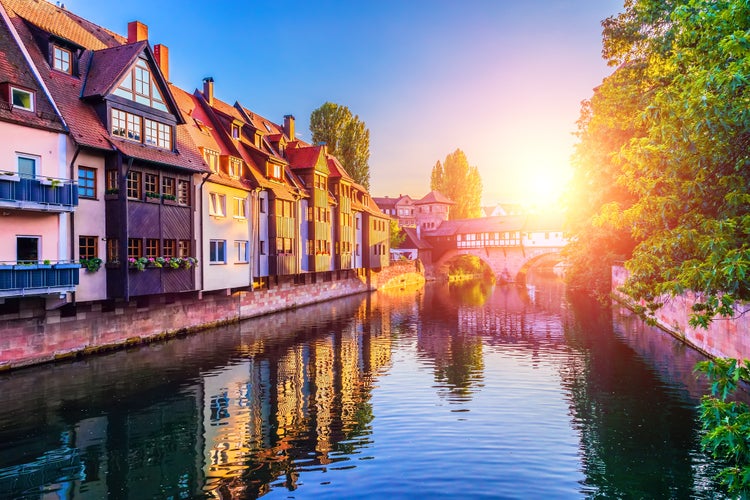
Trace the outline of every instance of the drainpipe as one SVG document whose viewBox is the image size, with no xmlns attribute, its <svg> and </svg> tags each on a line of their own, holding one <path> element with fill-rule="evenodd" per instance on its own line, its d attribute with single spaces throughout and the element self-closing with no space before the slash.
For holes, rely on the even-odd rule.
<svg viewBox="0 0 750 500">
<path fill-rule="evenodd" d="M 259 260 L 258 253 L 259 229 L 260 214 L 259 216 L 259 198 L 260 188 L 254 188 L 250 193 L 250 207 L 251 213 L 249 218 L 248 216 L 248 230 L 250 250 L 249 261 L 249 283 L 251 291 L 254 291 L 254 270 L 257 258 Z"/>
<path fill-rule="evenodd" d="M 200 222 L 199 228 L 201 255 L 201 265 L 199 266 L 201 270 L 200 274 L 201 278 L 200 291 L 203 291 L 205 284 L 205 272 L 207 265 L 206 266 L 205 256 L 203 252 L 204 248 L 203 244 L 204 242 L 204 213 L 203 187 L 207 180 L 211 177 L 212 173 L 208 172 L 202 179 L 198 190 L 199 196 L 198 196 L 200 208 L 199 216 Z"/>
<path fill-rule="evenodd" d="M 75 261 L 75 211 L 68 214 L 70 227 L 69 229 L 70 239 L 69 244 L 71 261 Z M 76 146 L 76 149 L 69 165 L 70 171 L 70 179 L 72 183 L 74 176 L 74 164 L 81 150 L 81 146 Z M 71 294 L 73 303 L 76 303 L 75 293 L 75 289 Z M 71 185 L 71 190 L 76 188 Z"/>
<path fill-rule="evenodd" d="M 129 278 L 127 258 L 128 258 L 128 246 L 129 224 L 128 202 L 126 194 L 127 184 L 127 177 L 132 166 L 133 158 L 129 157 L 124 173 L 118 181 L 119 196 L 118 201 L 122 203 L 124 199 L 124 220 L 123 222 L 124 238 L 120 238 L 119 247 L 119 251 L 121 256 L 121 260 L 125 265 L 121 266 L 120 273 L 125 277 L 124 281 L 125 287 L 125 301 L 129 303 L 130 299 Z M 122 165 L 122 154 L 118 152 L 118 161 L 119 165 L 118 170 L 120 170 Z"/>
</svg>

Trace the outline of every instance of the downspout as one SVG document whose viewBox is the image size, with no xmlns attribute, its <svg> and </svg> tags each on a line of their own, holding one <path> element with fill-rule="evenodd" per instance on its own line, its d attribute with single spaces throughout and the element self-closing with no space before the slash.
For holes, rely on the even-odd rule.
<svg viewBox="0 0 750 500">
<path fill-rule="evenodd" d="M 70 249 L 70 260 L 75 262 L 75 210 L 69 214 L 70 226 L 69 232 L 70 234 L 70 239 L 69 243 Z M 81 150 L 81 146 L 76 146 L 76 149 L 70 163 L 70 178 L 72 182 L 74 175 L 74 165 L 77 158 Z M 72 302 L 75 303 L 76 302 L 75 289 L 72 293 Z M 76 187 L 71 185 L 71 190 Z"/>
<path fill-rule="evenodd" d="M 251 291 L 254 291 L 254 272 L 256 264 L 260 267 L 258 251 L 259 237 L 259 226 L 260 222 L 259 205 L 259 198 L 260 188 L 255 188 L 250 192 L 251 208 L 252 212 L 251 215 L 248 219 L 251 254 L 249 257 L 250 262 L 249 277 L 249 283 Z"/>
<path fill-rule="evenodd" d="M 129 303 L 130 299 L 129 277 L 127 260 L 128 250 L 129 221 L 128 204 L 126 193 L 127 187 L 127 177 L 132 166 L 133 161 L 133 157 L 129 157 L 124 173 L 118 181 L 119 197 L 118 201 L 124 202 L 124 221 L 123 226 L 125 238 L 120 238 L 119 246 L 120 246 L 119 252 L 122 257 L 121 260 L 125 265 L 121 266 L 120 273 L 124 276 L 125 292 L 125 301 Z M 122 162 L 122 154 L 118 152 L 119 163 L 121 168 Z"/>
<path fill-rule="evenodd" d="M 200 270 L 201 268 L 200 277 L 201 275 L 200 291 L 203 291 L 205 284 L 205 279 L 206 261 L 204 253 L 204 212 L 203 187 L 206 181 L 211 177 L 212 173 L 210 172 L 203 177 L 198 189 L 199 196 L 198 196 L 200 208 L 199 217 L 200 221 L 199 230 L 200 237 L 201 261 Z"/>
</svg>

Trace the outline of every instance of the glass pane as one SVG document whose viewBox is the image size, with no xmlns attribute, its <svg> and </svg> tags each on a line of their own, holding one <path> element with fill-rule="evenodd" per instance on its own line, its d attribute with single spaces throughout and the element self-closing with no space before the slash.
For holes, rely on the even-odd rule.
<svg viewBox="0 0 750 500">
<path fill-rule="evenodd" d="M 38 262 L 38 246 L 39 238 L 35 237 L 17 237 L 17 262 Z"/>
<path fill-rule="evenodd" d="M 21 177 L 35 178 L 36 160 L 32 158 L 28 158 L 18 157 L 18 172 Z"/>
</svg>

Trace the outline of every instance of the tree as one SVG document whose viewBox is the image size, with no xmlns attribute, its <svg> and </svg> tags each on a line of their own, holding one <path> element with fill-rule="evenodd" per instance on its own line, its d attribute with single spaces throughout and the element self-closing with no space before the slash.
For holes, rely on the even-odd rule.
<svg viewBox="0 0 750 500">
<path fill-rule="evenodd" d="M 632 239 L 633 248 L 625 263 L 630 275 L 624 290 L 636 299 L 646 301 L 649 310 L 657 310 L 664 295 L 678 295 L 689 289 L 699 294 L 690 323 L 705 326 L 717 315 L 732 316 L 736 302 L 750 299 L 750 117 L 750 88 L 747 77 L 750 72 L 750 5 L 741 0 L 627 0 L 625 13 L 604 22 L 604 53 L 618 69 L 595 94 L 581 137 L 585 167 L 579 164 L 578 181 L 597 180 L 597 166 L 606 174 L 603 183 L 591 183 L 590 206 L 574 217 L 571 226 L 574 240 L 595 258 L 598 243 L 610 245 L 625 233 Z M 613 124 L 625 134 L 614 142 L 600 133 Z M 624 188 L 628 198 L 624 202 L 611 199 L 612 188 Z M 589 244 L 587 231 L 609 239 Z M 617 90 L 608 85 L 624 74 Z"/>
<path fill-rule="evenodd" d="M 406 233 L 399 227 L 397 220 L 391 218 L 390 223 L 390 248 L 393 249 L 399 248 L 401 244 L 405 241 L 406 237 Z"/>
<path fill-rule="evenodd" d="M 451 210 L 450 219 L 476 218 L 481 216 L 481 205 L 482 182 L 477 168 L 470 166 L 463 151 L 457 149 L 447 156 L 443 165 L 438 161 L 432 170 L 430 187 L 452 200 L 455 204 Z"/>
<path fill-rule="evenodd" d="M 359 184 L 369 190 L 369 130 L 357 115 L 353 115 L 348 107 L 329 102 L 326 102 L 310 114 L 310 127 L 313 143 L 325 143 L 329 153 L 337 157 L 346 171 Z"/>
</svg>

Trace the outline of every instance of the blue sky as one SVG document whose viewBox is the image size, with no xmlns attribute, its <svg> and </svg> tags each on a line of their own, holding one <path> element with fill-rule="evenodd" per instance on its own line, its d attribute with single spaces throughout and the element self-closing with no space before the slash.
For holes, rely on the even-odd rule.
<svg viewBox="0 0 750 500">
<path fill-rule="evenodd" d="M 235 100 L 279 124 L 286 113 L 296 116 L 298 136 L 310 141 L 308 128 L 310 112 L 328 100 L 347 106 L 365 122 L 371 133 L 371 191 L 374 196 L 409 194 L 419 198 L 428 192 L 431 167 L 457 148 L 461 148 L 483 177 L 485 204 L 548 197 L 560 187 L 569 170 L 568 161 L 575 139 L 572 135 L 582 102 L 611 70 L 601 58 L 601 20 L 622 10 L 622 0 L 485 0 L 277 1 L 234 1 L 134 0 L 104 3 L 100 0 L 65 0 L 65 8 L 115 32 L 127 35 L 127 23 L 136 19 L 148 25 L 151 45 L 162 43 L 170 49 L 170 81 L 187 90 L 198 88 L 206 75 L 215 78 L 215 96 L 232 104 Z"/>
</svg>

